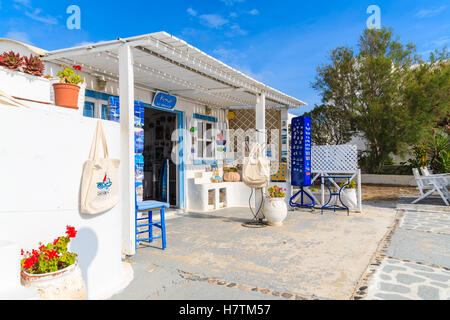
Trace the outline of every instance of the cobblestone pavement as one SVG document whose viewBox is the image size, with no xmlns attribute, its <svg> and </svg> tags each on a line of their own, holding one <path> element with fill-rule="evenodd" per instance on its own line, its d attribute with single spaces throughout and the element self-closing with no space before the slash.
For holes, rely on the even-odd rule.
<svg viewBox="0 0 450 320">
<path fill-rule="evenodd" d="M 416 210 L 405 210 L 393 235 L 388 237 L 390 243 L 386 246 L 382 260 L 381 258 L 371 265 L 377 267 L 369 278 L 366 286 L 360 288 L 359 294 L 366 291 L 365 300 L 450 300 L 450 214 L 443 212 L 432 212 Z"/>
<path fill-rule="evenodd" d="M 412 211 L 407 211 L 400 225 L 401 228 L 409 230 L 413 230 L 434 233 L 439 234 L 450 235 L 450 213 L 438 212 Z"/>
</svg>

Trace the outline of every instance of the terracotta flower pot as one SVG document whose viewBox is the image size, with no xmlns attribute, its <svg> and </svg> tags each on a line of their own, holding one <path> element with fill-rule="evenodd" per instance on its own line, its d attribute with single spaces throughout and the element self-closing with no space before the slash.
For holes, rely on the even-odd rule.
<svg viewBox="0 0 450 320">
<path fill-rule="evenodd" d="M 77 85 L 62 83 L 54 83 L 53 85 L 55 96 L 55 105 L 57 106 L 74 109 L 78 109 L 78 99 L 79 95 L 80 87 Z"/>
<path fill-rule="evenodd" d="M 42 300 L 85 300 L 87 295 L 86 288 L 77 260 L 74 264 L 66 268 L 53 273 L 43 274 L 30 274 L 24 271 L 21 272 L 21 282 L 23 286 L 36 290 Z"/>
</svg>

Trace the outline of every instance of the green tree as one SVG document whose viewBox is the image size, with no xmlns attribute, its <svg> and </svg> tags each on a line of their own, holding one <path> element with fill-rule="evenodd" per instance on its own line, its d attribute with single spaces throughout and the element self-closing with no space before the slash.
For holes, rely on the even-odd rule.
<svg viewBox="0 0 450 320">
<path fill-rule="evenodd" d="M 379 173 L 383 165 L 391 161 L 390 154 L 403 154 L 413 145 L 425 137 L 430 128 L 448 111 L 448 92 L 442 92 L 448 86 L 448 74 L 441 71 L 442 55 L 429 64 L 424 64 L 416 53 L 415 45 L 411 43 L 403 45 L 390 29 L 384 27 L 378 30 L 365 29 L 359 40 L 357 51 L 346 47 L 339 47 L 331 52 L 328 63 L 318 68 L 315 81 L 312 85 L 322 96 L 322 103 L 331 108 L 338 108 L 348 120 L 352 129 L 361 133 L 368 143 L 368 153 L 366 159 L 366 170 L 372 173 Z"/>
<path fill-rule="evenodd" d="M 339 145 L 348 143 L 351 140 L 353 133 L 349 117 L 344 110 L 331 106 L 321 105 L 316 107 L 310 112 L 304 114 L 310 117 L 312 128 L 311 137 L 313 145 Z"/>
</svg>

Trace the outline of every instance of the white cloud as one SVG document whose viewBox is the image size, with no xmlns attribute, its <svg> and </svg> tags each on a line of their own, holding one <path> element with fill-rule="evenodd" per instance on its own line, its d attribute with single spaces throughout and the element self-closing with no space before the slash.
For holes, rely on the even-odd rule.
<svg viewBox="0 0 450 320">
<path fill-rule="evenodd" d="M 54 24 L 52 25 L 58 24 L 58 20 L 54 17 L 48 16 L 48 15 L 44 17 L 45 16 L 40 16 L 42 10 L 38 8 L 31 12 L 26 11 L 25 14 L 25 15 L 34 20 L 47 24 Z"/>
<path fill-rule="evenodd" d="M 247 35 L 249 33 L 245 30 L 241 29 L 240 25 L 238 24 L 233 24 L 230 28 L 230 30 L 226 32 L 225 33 L 226 36 L 231 37 Z"/>
<path fill-rule="evenodd" d="M 448 37 L 442 37 L 436 40 L 432 41 L 432 43 L 439 47 L 444 46 L 448 44 L 450 44 L 450 38 Z"/>
<path fill-rule="evenodd" d="M 38 8 L 33 8 L 31 4 L 31 0 L 14 0 L 12 1 L 16 4 L 13 5 L 16 10 L 24 11 L 25 15 L 33 20 L 41 22 L 45 24 L 49 24 L 54 25 L 58 24 L 58 19 L 54 17 L 48 15 L 44 16 L 40 14 L 42 14 L 42 9 Z"/>
<path fill-rule="evenodd" d="M 425 9 L 421 10 L 414 15 L 414 17 L 421 18 L 426 18 L 434 16 L 445 10 L 448 7 L 446 6 L 441 6 L 441 7 L 434 9 Z"/>
<path fill-rule="evenodd" d="M 23 5 L 27 7 L 31 7 L 31 5 L 30 0 L 14 0 L 13 2 Z"/>
<path fill-rule="evenodd" d="M 224 4 L 228 6 L 232 6 L 236 3 L 241 3 L 245 1 L 246 0 L 221 0 Z"/>
<path fill-rule="evenodd" d="M 29 37 L 27 33 L 19 31 L 9 31 L 5 36 L 6 38 L 14 40 L 28 44 L 32 45 L 33 44 Z"/>
<path fill-rule="evenodd" d="M 193 10 L 195 9 L 189 8 L 187 9 L 187 13 L 194 17 L 197 16 L 197 11 Z"/>
<path fill-rule="evenodd" d="M 248 14 L 253 15 L 258 15 L 259 14 L 259 10 L 255 9 L 252 10 L 248 12 L 250 13 Z"/>
<path fill-rule="evenodd" d="M 221 16 L 217 14 L 205 14 L 200 16 L 199 15 L 200 21 L 201 23 L 211 28 L 216 28 L 216 29 L 228 23 L 229 21 Z"/>
</svg>

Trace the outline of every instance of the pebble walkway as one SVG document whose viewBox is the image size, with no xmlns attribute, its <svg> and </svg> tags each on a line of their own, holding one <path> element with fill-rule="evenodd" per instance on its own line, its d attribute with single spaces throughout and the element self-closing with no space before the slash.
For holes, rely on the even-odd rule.
<svg viewBox="0 0 450 320">
<path fill-rule="evenodd" d="M 369 300 L 450 300 L 450 271 L 447 267 L 428 264 L 423 262 L 411 261 L 406 260 L 395 257 L 385 257 L 381 262 L 369 280 L 365 288 L 366 294 L 364 299 Z M 446 237 L 445 241 L 448 245 L 450 241 L 450 214 L 442 212 L 427 212 L 407 210 L 402 217 L 398 226 L 399 229 L 417 231 L 417 237 L 424 233 L 430 233 Z"/>
</svg>

